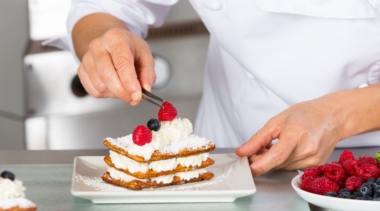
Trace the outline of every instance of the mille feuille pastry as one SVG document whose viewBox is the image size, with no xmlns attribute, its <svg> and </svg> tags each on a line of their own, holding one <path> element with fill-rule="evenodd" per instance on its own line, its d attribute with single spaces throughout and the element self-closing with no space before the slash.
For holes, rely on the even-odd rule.
<svg viewBox="0 0 380 211">
<path fill-rule="evenodd" d="M 190 121 L 185 118 L 176 118 L 177 111 L 169 102 L 165 101 L 162 108 L 158 111 L 158 119 L 152 119 L 148 121 L 147 126 L 141 125 L 137 126 L 132 134 L 117 139 L 107 138 L 104 141 L 104 145 L 110 149 L 110 154 L 103 159 L 109 167 L 102 177 L 105 182 L 135 190 L 181 184 L 211 179 L 215 174 L 207 171 L 206 167 L 213 165 L 215 161 L 209 158 L 209 152 L 215 149 L 215 144 L 205 138 L 192 134 L 193 127 Z"/>
<path fill-rule="evenodd" d="M 26 188 L 25 188 L 20 180 L 15 179 L 15 175 L 12 173 L 8 171 L 4 171 L 1 173 L 0 182 L 0 211 L 34 211 L 37 209 L 35 204 L 33 203 L 29 200 L 25 198 L 25 196 L 24 192 Z"/>
</svg>

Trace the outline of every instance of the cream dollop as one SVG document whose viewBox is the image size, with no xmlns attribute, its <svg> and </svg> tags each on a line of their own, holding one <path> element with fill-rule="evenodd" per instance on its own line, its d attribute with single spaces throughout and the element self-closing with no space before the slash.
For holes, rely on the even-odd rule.
<svg viewBox="0 0 380 211">
<path fill-rule="evenodd" d="M 23 186 L 21 181 L 16 179 L 13 181 L 9 179 L 0 177 L 0 200 L 6 199 L 10 199 L 15 198 L 25 197 L 24 191 L 27 189 Z"/>
</svg>

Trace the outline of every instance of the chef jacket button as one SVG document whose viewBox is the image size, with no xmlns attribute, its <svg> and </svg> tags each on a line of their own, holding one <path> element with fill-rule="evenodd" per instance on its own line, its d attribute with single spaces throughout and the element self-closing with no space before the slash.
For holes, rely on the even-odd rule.
<svg viewBox="0 0 380 211">
<path fill-rule="evenodd" d="M 366 83 L 359 85 L 358 88 L 364 88 L 370 86 Z"/>
<path fill-rule="evenodd" d="M 212 10 L 218 11 L 218 10 L 222 9 L 223 6 L 220 0 L 210 0 L 207 5 L 208 8 Z"/>
<path fill-rule="evenodd" d="M 249 79 L 254 79 L 255 78 L 250 72 L 246 71 L 245 70 L 246 77 Z"/>
</svg>

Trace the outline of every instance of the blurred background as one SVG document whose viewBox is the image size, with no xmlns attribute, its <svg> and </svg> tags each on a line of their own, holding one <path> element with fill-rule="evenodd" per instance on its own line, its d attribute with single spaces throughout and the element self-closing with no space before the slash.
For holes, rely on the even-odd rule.
<svg viewBox="0 0 380 211">
<path fill-rule="evenodd" d="M 132 107 L 116 99 L 96 99 L 88 95 L 81 85 L 76 73 L 78 65 L 70 52 L 50 47 L 41 46 L 42 42 L 48 39 L 66 35 L 66 20 L 71 4 L 71 0 L 1 0 L 0 6 L 0 149 L 27 149 L 31 150 L 58 149 L 89 149 L 104 148 L 102 142 L 105 137 L 120 137 L 131 133 L 137 124 L 145 124 L 151 118 L 157 118 L 158 108 L 146 102 L 142 102 L 137 107 Z M 179 1 L 170 11 L 163 27 L 150 30 L 147 40 L 156 61 L 157 82 L 153 90 L 155 94 L 173 103 L 178 111 L 178 116 L 188 118 L 194 122 L 202 91 L 203 72 L 209 39 L 209 34 L 188 1 Z"/>
</svg>

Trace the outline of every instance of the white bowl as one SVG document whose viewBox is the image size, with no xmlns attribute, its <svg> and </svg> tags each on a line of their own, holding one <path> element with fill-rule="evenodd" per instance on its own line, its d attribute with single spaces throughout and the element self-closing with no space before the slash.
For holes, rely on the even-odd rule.
<svg viewBox="0 0 380 211">
<path fill-rule="evenodd" d="M 362 210 L 369 211 L 380 211 L 380 201 L 371 201 L 363 200 L 347 199 L 334 197 L 324 196 L 312 193 L 305 191 L 300 188 L 302 173 L 293 178 L 291 182 L 292 186 L 297 193 L 306 201 L 319 207 L 336 211 L 358 211 Z"/>
</svg>

